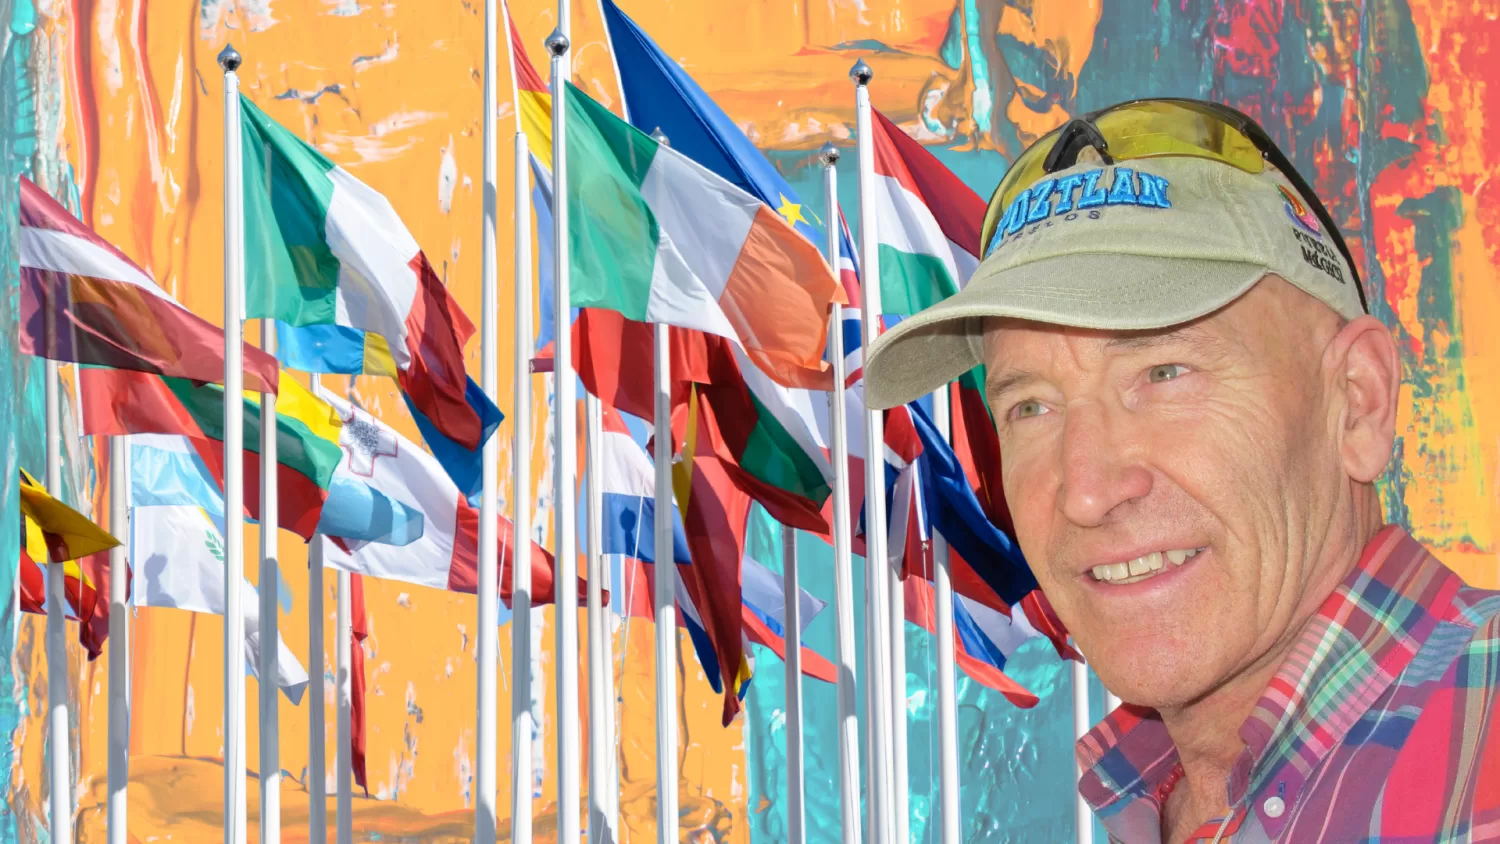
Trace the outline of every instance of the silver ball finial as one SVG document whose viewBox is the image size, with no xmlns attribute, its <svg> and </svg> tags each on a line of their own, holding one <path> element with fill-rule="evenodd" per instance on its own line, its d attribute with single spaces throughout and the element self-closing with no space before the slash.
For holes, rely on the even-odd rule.
<svg viewBox="0 0 1500 844">
<path fill-rule="evenodd" d="M 217 57 L 218 63 L 225 72 L 234 72 L 242 65 L 242 55 L 230 44 L 226 44 Z"/>
<path fill-rule="evenodd" d="M 819 152 L 819 157 L 824 166 L 830 167 L 836 165 L 840 158 L 841 154 L 839 149 L 830 142 L 825 142 Z"/>
<path fill-rule="evenodd" d="M 570 42 L 568 37 L 562 32 L 560 28 L 555 28 L 549 36 L 545 39 L 544 45 L 549 54 L 555 57 L 559 57 L 566 53 L 570 47 Z"/>
<path fill-rule="evenodd" d="M 663 146 L 670 146 L 670 142 L 668 137 L 658 125 L 649 136 L 659 144 Z"/>
<path fill-rule="evenodd" d="M 849 74 L 852 80 L 859 86 L 866 86 L 873 76 L 873 70 L 861 57 L 851 69 Z"/>
</svg>

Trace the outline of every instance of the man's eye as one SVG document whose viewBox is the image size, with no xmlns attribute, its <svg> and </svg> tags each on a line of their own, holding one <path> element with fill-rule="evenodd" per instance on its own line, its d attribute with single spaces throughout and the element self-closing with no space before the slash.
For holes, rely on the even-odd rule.
<svg viewBox="0 0 1500 844">
<path fill-rule="evenodd" d="M 1147 373 L 1149 381 L 1155 383 L 1169 381 L 1179 377 L 1188 371 L 1185 366 L 1178 364 L 1162 364 L 1151 367 Z"/>
<path fill-rule="evenodd" d="M 1027 418 L 1037 416 L 1046 412 L 1046 408 L 1041 402 L 1034 400 L 1025 400 L 1013 406 L 1011 413 L 1013 419 Z"/>
</svg>

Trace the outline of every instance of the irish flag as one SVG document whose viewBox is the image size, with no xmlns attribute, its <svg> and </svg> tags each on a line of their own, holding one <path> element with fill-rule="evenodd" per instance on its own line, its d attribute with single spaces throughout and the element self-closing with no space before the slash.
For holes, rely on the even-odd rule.
<svg viewBox="0 0 1500 844">
<path fill-rule="evenodd" d="M 911 315 L 955 294 L 963 287 L 978 264 L 980 228 L 986 203 L 924 148 L 877 110 L 872 123 L 875 166 L 875 204 L 878 235 L 882 310 L 888 314 Z"/>
<path fill-rule="evenodd" d="M 387 199 L 288 131 L 242 96 L 243 169 L 246 255 L 246 315 L 250 318 L 272 318 L 293 326 L 333 326 L 362 340 L 362 372 L 395 376 L 412 404 L 446 436 L 470 450 L 483 441 L 484 421 L 466 398 L 467 381 L 462 348 L 474 330 Z"/>
<path fill-rule="evenodd" d="M 738 345 L 755 365 L 780 385 L 828 390 L 831 372 L 822 359 L 830 303 L 843 300 L 842 291 L 818 250 L 766 204 L 668 146 L 659 144 L 569 84 L 566 96 L 568 174 L 566 200 L 570 216 L 571 306 L 610 309 L 639 322 L 663 323 L 721 336 Z"/>
<path fill-rule="evenodd" d="M 132 260 L 77 219 L 39 187 L 23 176 L 20 180 L 19 276 L 20 349 L 26 353 L 55 360 L 176 376 L 204 382 L 222 382 L 224 372 L 223 330 L 182 307 Z M 254 391 L 276 391 L 277 367 L 274 357 L 247 345 L 243 350 L 245 388 Z"/>
</svg>

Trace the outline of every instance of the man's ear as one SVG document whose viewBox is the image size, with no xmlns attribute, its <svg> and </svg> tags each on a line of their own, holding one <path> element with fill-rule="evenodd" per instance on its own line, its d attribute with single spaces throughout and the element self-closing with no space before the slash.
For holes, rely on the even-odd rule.
<svg viewBox="0 0 1500 844">
<path fill-rule="evenodd" d="M 1338 433 L 1341 460 L 1349 477 L 1363 483 L 1374 482 L 1384 471 L 1392 454 L 1401 376 L 1399 352 L 1389 329 L 1374 317 L 1366 315 L 1350 321 L 1341 328 L 1328 348 L 1327 362 L 1333 367 L 1333 386 L 1344 393 L 1344 410 Z"/>
</svg>

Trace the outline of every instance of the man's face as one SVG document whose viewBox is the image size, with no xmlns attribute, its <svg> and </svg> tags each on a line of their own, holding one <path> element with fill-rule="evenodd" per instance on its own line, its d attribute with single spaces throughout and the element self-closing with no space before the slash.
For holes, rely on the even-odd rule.
<svg viewBox="0 0 1500 844">
<path fill-rule="evenodd" d="M 1317 547 L 1345 478 L 1336 445 L 1337 413 L 1330 412 L 1324 350 L 1339 328 L 1336 315 L 1281 279 L 1270 276 L 1234 304 L 1186 326 L 1164 331 L 1115 333 L 1070 329 L 1012 320 L 993 320 L 985 332 L 989 391 L 1001 443 L 1004 487 L 1022 549 L 1050 601 L 1108 687 L 1130 702 L 1162 708 L 1191 702 L 1271 655 L 1295 630 Z"/>
</svg>

